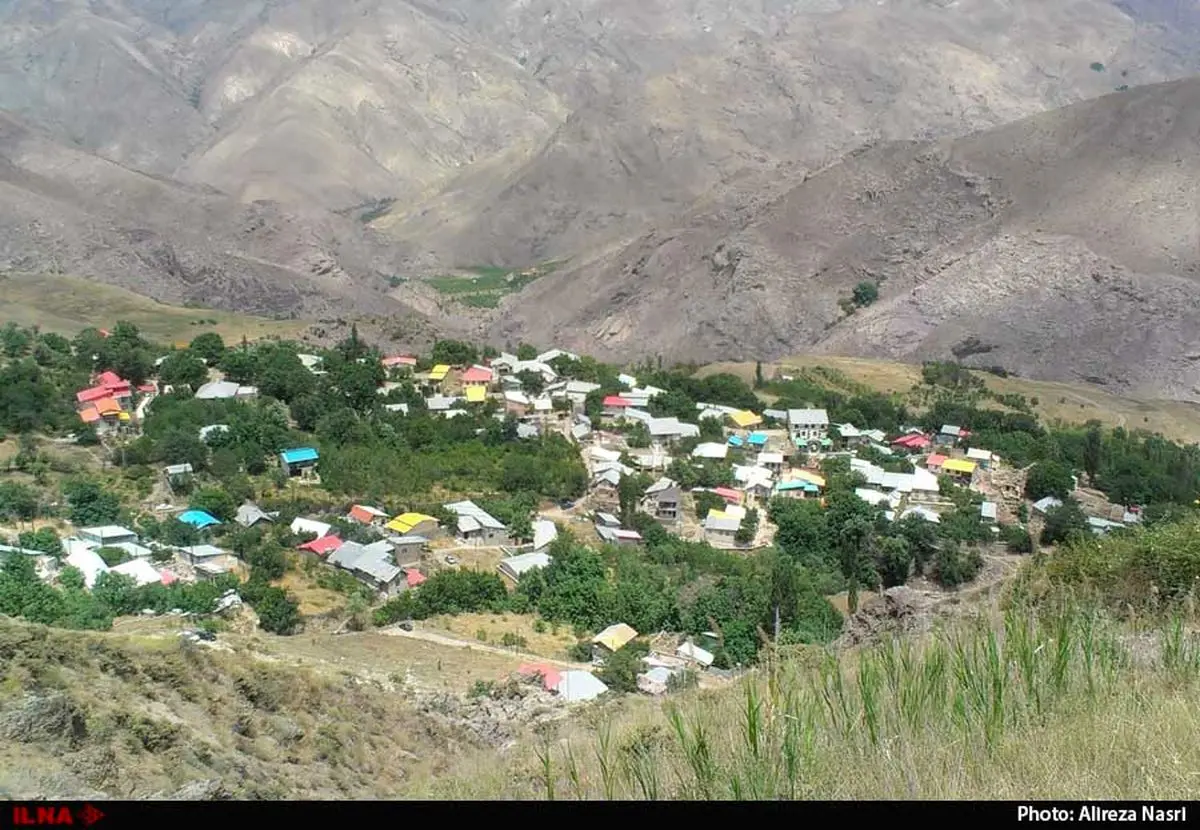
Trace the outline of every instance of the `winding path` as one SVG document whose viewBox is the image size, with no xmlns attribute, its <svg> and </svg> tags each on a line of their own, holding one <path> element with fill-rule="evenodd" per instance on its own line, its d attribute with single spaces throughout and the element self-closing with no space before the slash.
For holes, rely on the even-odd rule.
<svg viewBox="0 0 1200 830">
<path fill-rule="evenodd" d="M 375 633 L 391 636 L 398 636 L 450 647 L 491 653 L 511 658 L 517 658 L 532 663 L 543 663 L 570 670 L 593 671 L 594 667 L 590 664 L 572 662 L 559 660 L 522 652 L 509 648 L 494 646 L 479 642 L 460 639 L 455 637 L 426 630 L 407 631 L 397 626 L 378 629 Z"/>
</svg>

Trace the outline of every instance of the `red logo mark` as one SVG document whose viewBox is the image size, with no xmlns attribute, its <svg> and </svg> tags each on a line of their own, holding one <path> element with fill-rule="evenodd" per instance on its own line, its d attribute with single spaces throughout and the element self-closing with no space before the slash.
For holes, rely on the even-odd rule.
<svg viewBox="0 0 1200 830">
<path fill-rule="evenodd" d="M 85 804 L 78 812 L 78 817 L 84 826 L 91 826 L 103 818 L 105 814 L 103 812 L 89 804 Z"/>
<path fill-rule="evenodd" d="M 74 820 L 70 808 L 65 806 L 36 806 L 14 805 L 12 809 L 13 823 L 16 826 L 57 825 L 74 825 Z"/>
</svg>

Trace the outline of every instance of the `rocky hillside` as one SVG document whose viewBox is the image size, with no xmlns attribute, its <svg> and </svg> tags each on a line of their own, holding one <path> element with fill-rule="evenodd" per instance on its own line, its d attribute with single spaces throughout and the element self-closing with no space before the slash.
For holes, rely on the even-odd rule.
<svg viewBox="0 0 1200 830">
<path fill-rule="evenodd" d="M 968 158 L 981 175 L 1001 182 L 958 193 L 959 168 L 890 142 L 947 140 L 1104 95 L 1200 73 L 1200 11 L 1176 0 L 888 0 L 766 0 L 732 5 L 714 0 L 599 0 L 595 2 L 428 0 L 0 0 L 0 264 L 11 270 L 68 272 L 106 281 L 164 300 L 275 314 L 400 316 L 404 327 L 476 335 L 485 322 L 498 340 L 571 332 L 622 357 L 656 353 L 699 358 L 829 347 L 866 353 L 941 353 L 973 337 L 992 349 L 990 360 L 1029 372 L 1126 384 L 1141 355 L 1169 348 L 1159 333 L 1141 345 L 1105 340 L 1135 356 L 1119 365 L 1088 359 L 1068 363 L 1048 340 L 1005 352 L 1003 337 L 975 319 L 1037 332 L 1045 320 L 1071 320 L 1060 337 L 1077 341 L 1077 325 L 1100 325 L 1103 314 L 1048 300 L 1028 319 L 998 299 L 983 309 L 973 281 L 927 259 L 936 248 L 967 268 L 972 250 L 1017 283 L 1094 253 L 1138 274 L 1188 275 L 1156 263 L 1129 264 L 1114 250 L 1068 250 L 1076 225 L 1066 221 L 1049 254 L 1050 220 L 1037 244 L 1011 218 L 1034 213 L 1019 197 L 1007 213 L 998 200 L 1034 167 L 1009 166 L 1002 131 Z M 832 330 L 839 298 L 852 278 L 887 279 L 886 299 L 928 265 L 966 292 L 967 303 L 900 313 L 853 336 Z M 414 278 L 483 264 L 523 269 L 569 259 L 555 281 L 539 281 L 497 313 L 458 309 Z M 1189 386 L 1176 367 L 1155 365 L 1138 372 L 1161 392 Z M 1006 229 L 987 251 L 965 242 L 964 229 L 985 227 L 993 215 Z M 847 201 L 838 175 L 882 196 L 864 213 Z M 1080 192 L 1059 188 L 1057 216 L 1096 212 Z M 1109 220 L 1120 222 L 1130 192 L 1108 192 Z M 1157 177 L 1153 187 L 1185 187 L 1187 180 Z M 932 336 L 952 315 L 962 331 Z M 749 239 L 772 223 L 784 237 Z M 830 251 L 825 239 L 840 239 L 847 256 Z M 1109 302 L 1092 291 L 1086 309 Z M 1137 166 L 1137 144 L 1122 145 Z"/>
<path fill-rule="evenodd" d="M 1118 93 L 961 139 L 927 143 L 889 143 L 856 153 L 814 175 L 800 174 L 782 181 L 753 180 L 730 190 L 678 223 L 537 282 L 510 306 L 498 334 L 593 347 L 613 355 L 658 352 L 669 358 L 760 357 L 803 351 L 914 359 L 958 357 L 975 366 L 999 366 L 1028 377 L 1097 382 L 1125 391 L 1185 397 L 1200 394 L 1200 357 L 1190 335 L 1200 326 L 1200 311 L 1192 300 L 1200 274 L 1200 81 L 1183 81 Z M 846 309 L 854 287 L 864 280 L 879 284 L 879 300 L 867 308 Z"/>
<path fill-rule="evenodd" d="M 257 637 L 223 633 L 215 644 L 184 642 L 175 631 L 130 636 L 73 632 L 27 625 L 3 618 L 0 628 L 0 798 L 352 799 L 393 798 L 426 794 L 438 776 L 476 757 L 495 760 L 495 752 L 512 744 L 529 724 L 560 718 L 564 713 L 537 684 L 497 684 L 502 693 L 473 697 L 429 688 L 376 649 L 375 660 L 354 661 L 352 647 L 320 660 L 281 659 L 256 652 Z M 270 638 L 282 650 L 296 638 Z"/>
</svg>

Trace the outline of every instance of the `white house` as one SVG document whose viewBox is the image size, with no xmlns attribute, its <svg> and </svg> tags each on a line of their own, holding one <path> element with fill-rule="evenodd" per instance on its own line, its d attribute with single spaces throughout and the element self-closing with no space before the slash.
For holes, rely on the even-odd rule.
<svg viewBox="0 0 1200 830">
<path fill-rule="evenodd" d="M 794 442 L 809 444 L 822 441 L 828 437 L 829 419 L 826 409 L 789 409 L 788 414 L 788 423 L 789 433 Z"/>
</svg>

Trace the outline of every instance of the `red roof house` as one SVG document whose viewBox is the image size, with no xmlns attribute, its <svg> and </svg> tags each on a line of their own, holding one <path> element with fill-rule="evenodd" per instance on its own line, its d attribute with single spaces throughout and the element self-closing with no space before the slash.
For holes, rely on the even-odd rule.
<svg viewBox="0 0 1200 830">
<path fill-rule="evenodd" d="M 492 374 L 491 370 L 483 367 L 473 366 L 462 374 L 462 382 L 465 384 L 483 384 L 490 383 L 492 379 Z"/>
<path fill-rule="evenodd" d="M 299 550 L 307 551 L 315 554 L 319 556 L 324 556 L 337 549 L 343 544 L 343 541 L 335 535 L 328 535 L 297 546 Z"/>
<path fill-rule="evenodd" d="M 731 504 L 740 504 L 742 495 L 739 491 L 725 487 L 713 488 L 712 492 L 721 497 L 727 502 Z"/>
<path fill-rule="evenodd" d="M 528 678 L 539 674 L 543 679 L 543 687 L 548 691 L 552 691 L 557 688 L 561 680 L 561 676 L 558 670 L 548 665 L 542 664 L 523 664 L 518 669 L 517 673 Z"/>
<path fill-rule="evenodd" d="M 77 401 L 81 403 L 88 403 L 110 397 L 109 389 L 103 386 L 99 386 L 82 390 L 77 393 Z"/>
<path fill-rule="evenodd" d="M 948 460 L 947 456 L 935 453 L 929 456 L 926 461 L 926 468 L 931 471 L 938 469 Z"/>
<path fill-rule="evenodd" d="M 628 408 L 632 406 L 631 402 L 619 396 L 613 395 L 604 397 L 603 402 L 603 406 L 606 408 Z"/>
<path fill-rule="evenodd" d="M 363 505 L 356 504 L 350 510 L 348 516 L 351 519 L 365 525 L 370 525 L 382 519 L 387 518 L 387 514 L 380 510 Z"/>
<path fill-rule="evenodd" d="M 917 450 L 928 448 L 932 443 L 931 439 L 922 434 L 916 433 L 903 436 L 893 441 L 892 445 L 903 447 L 908 449 Z"/>
</svg>

